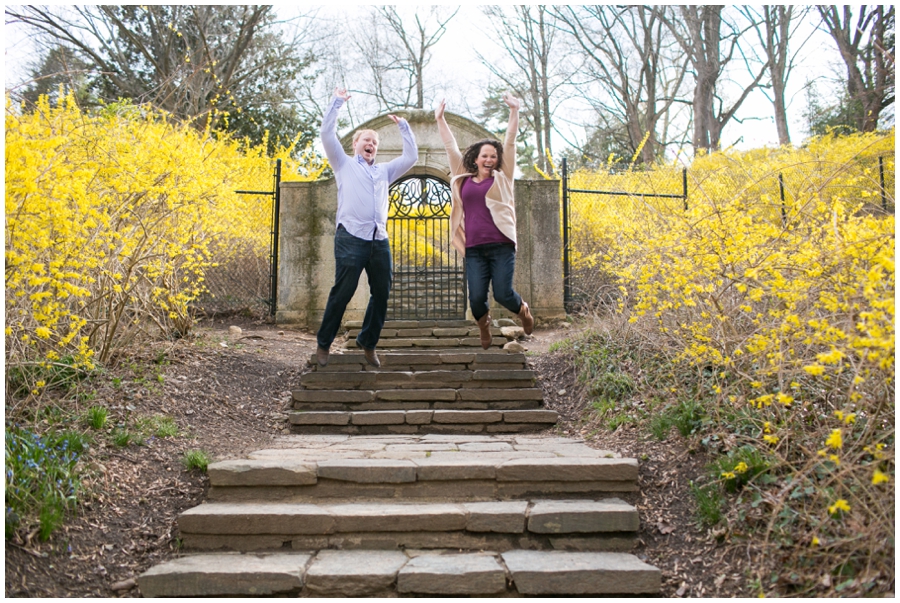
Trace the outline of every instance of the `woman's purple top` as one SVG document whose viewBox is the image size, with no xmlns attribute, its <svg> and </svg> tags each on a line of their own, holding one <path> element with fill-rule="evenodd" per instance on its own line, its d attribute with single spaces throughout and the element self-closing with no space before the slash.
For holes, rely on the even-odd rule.
<svg viewBox="0 0 900 603">
<path fill-rule="evenodd" d="M 495 178 L 491 177 L 477 183 L 470 177 L 464 179 L 461 188 L 461 198 L 463 203 L 465 236 L 467 248 L 490 243 L 514 243 L 497 228 L 485 201 L 486 194 L 494 182 Z"/>
</svg>

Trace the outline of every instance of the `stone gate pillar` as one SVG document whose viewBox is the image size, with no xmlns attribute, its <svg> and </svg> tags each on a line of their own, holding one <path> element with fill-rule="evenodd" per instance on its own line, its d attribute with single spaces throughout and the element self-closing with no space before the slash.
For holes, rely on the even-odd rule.
<svg viewBox="0 0 900 603">
<path fill-rule="evenodd" d="M 336 227 L 337 190 L 334 178 L 313 182 L 282 182 L 279 221 L 279 240 L 278 291 L 276 306 L 276 322 L 317 330 L 321 322 L 329 292 L 334 280 L 333 240 Z M 517 222 L 517 261 L 514 285 L 530 305 L 537 320 L 565 317 L 563 300 L 559 181 L 517 180 L 515 185 Z M 449 167 L 444 149 L 431 111 L 394 112 L 407 119 L 416 137 L 419 153 L 419 162 L 406 174 L 437 177 L 449 182 Z M 380 164 L 401 155 L 402 145 L 397 126 L 384 114 L 358 126 L 378 131 L 380 141 L 377 160 Z M 481 126 L 461 116 L 447 113 L 446 118 L 462 149 L 483 138 L 496 138 Z M 363 272 L 358 288 L 345 313 L 344 320 L 362 320 L 368 300 L 368 280 Z M 491 300 L 493 316 L 510 315 Z M 345 150 L 350 152 L 352 131 L 341 140 Z"/>
</svg>

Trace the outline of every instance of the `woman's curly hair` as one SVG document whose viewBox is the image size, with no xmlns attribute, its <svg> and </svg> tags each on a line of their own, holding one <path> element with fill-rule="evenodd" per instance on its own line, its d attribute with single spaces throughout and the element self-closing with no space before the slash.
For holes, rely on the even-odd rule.
<svg viewBox="0 0 900 603">
<path fill-rule="evenodd" d="M 503 163 L 503 147 L 499 141 L 490 139 L 484 139 L 469 146 L 466 150 L 463 156 L 463 166 L 467 173 L 477 173 L 477 167 L 475 162 L 480 153 L 481 148 L 485 145 L 490 145 L 494 147 L 497 153 L 497 163 L 494 169 L 501 170 Z"/>
</svg>

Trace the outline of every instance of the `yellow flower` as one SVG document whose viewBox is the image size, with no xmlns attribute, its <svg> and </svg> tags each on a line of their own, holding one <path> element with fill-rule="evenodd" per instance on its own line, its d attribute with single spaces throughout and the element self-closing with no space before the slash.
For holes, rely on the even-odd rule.
<svg viewBox="0 0 900 603">
<path fill-rule="evenodd" d="M 833 449 L 842 449 L 842 433 L 840 429 L 833 429 L 830 435 L 826 440 L 825 445 Z"/>
<path fill-rule="evenodd" d="M 878 485 L 882 483 L 886 483 L 890 481 L 889 476 L 877 469 L 873 472 L 872 483 L 874 485 Z"/>
<path fill-rule="evenodd" d="M 728 471 L 726 472 L 722 472 L 720 476 L 726 479 L 733 479 L 736 477 L 735 473 Z"/>
<path fill-rule="evenodd" d="M 810 365 L 802 367 L 804 371 L 813 376 L 817 376 L 822 375 L 825 371 L 824 367 L 820 365 Z"/>
<path fill-rule="evenodd" d="M 851 509 L 848 502 L 844 499 L 838 499 L 834 504 L 830 506 L 828 510 L 829 514 L 833 515 L 837 513 L 838 511 L 849 512 Z"/>
<path fill-rule="evenodd" d="M 811 543 L 813 546 L 817 546 L 820 544 L 820 540 L 817 536 L 813 536 L 811 542 Z"/>
<path fill-rule="evenodd" d="M 766 442 L 773 445 L 778 443 L 779 439 L 777 436 L 771 435 L 764 435 L 763 438 Z"/>
<path fill-rule="evenodd" d="M 831 352 L 825 353 L 821 353 L 816 355 L 816 359 L 820 362 L 827 364 L 837 364 L 845 355 L 836 348 L 832 348 Z"/>
<path fill-rule="evenodd" d="M 749 468 L 745 462 L 741 461 L 735 466 L 734 471 L 734 472 L 742 474 L 746 472 Z"/>
</svg>

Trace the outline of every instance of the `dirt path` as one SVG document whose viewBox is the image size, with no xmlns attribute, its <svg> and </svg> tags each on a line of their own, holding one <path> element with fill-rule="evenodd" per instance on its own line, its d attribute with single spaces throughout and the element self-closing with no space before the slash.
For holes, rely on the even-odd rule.
<svg viewBox="0 0 900 603">
<path fill-rule="evenodd" d="M 92 484 L 96 494 L 64 528 L 42 543 L 33 535 L 6 541 L 6 597 L 85 597 L 140 596 L 133 579 L 154 564 L 179 554 L 176 515 L 203 500 L 208 482 L 203 474 L 183 470 L 180 462 L 186 449 L 203 449 L 215 460 L 238 458 L 263 447 L 286 431 L 285 407 L 316 344 L 312 334 L 257 322 L 229 319 L 199 326 L 194 336 L 178 342 L 154 345 L 138 354 L 149 364 L 161 359 L 162 384 L 126 370 L 117 385 L 112 378 L 96 387 L 96 403 L 109 407 L 112 425 L 133 415 L 166 415 L 175 418 L 181 433 L 175 438 L 148 438 L 143 446 L 113 447 L 96 444 L 86 457 L 95 475 Z M 630 501 L 639 507 L 642 522 L 636 555 L 664 570 L 662 596 L 720 596 L 747 595 L 741 571 L 703 530 L 697 529 L 690 505 L 689 482 L 701 472 L 705 460 L 678 441 L 646 441 L 630 430 L 589 432 L 574 419 L 585 402 L 570 365 L 561 355 L 547 353 L 553 343 L 569 336 L 573 327 L 564 326 L 538 330 L 526 344 L 529 360 L 539 374 L 547 405 L 559 411 L 564 419 L 556 430 L 561 434 L 586 440 L 591 447 L 614 450 L 641 459 L 640 492 Z M 228 328 L 232 325 L 240 327 L 240 334 Z"/>
</svg>

